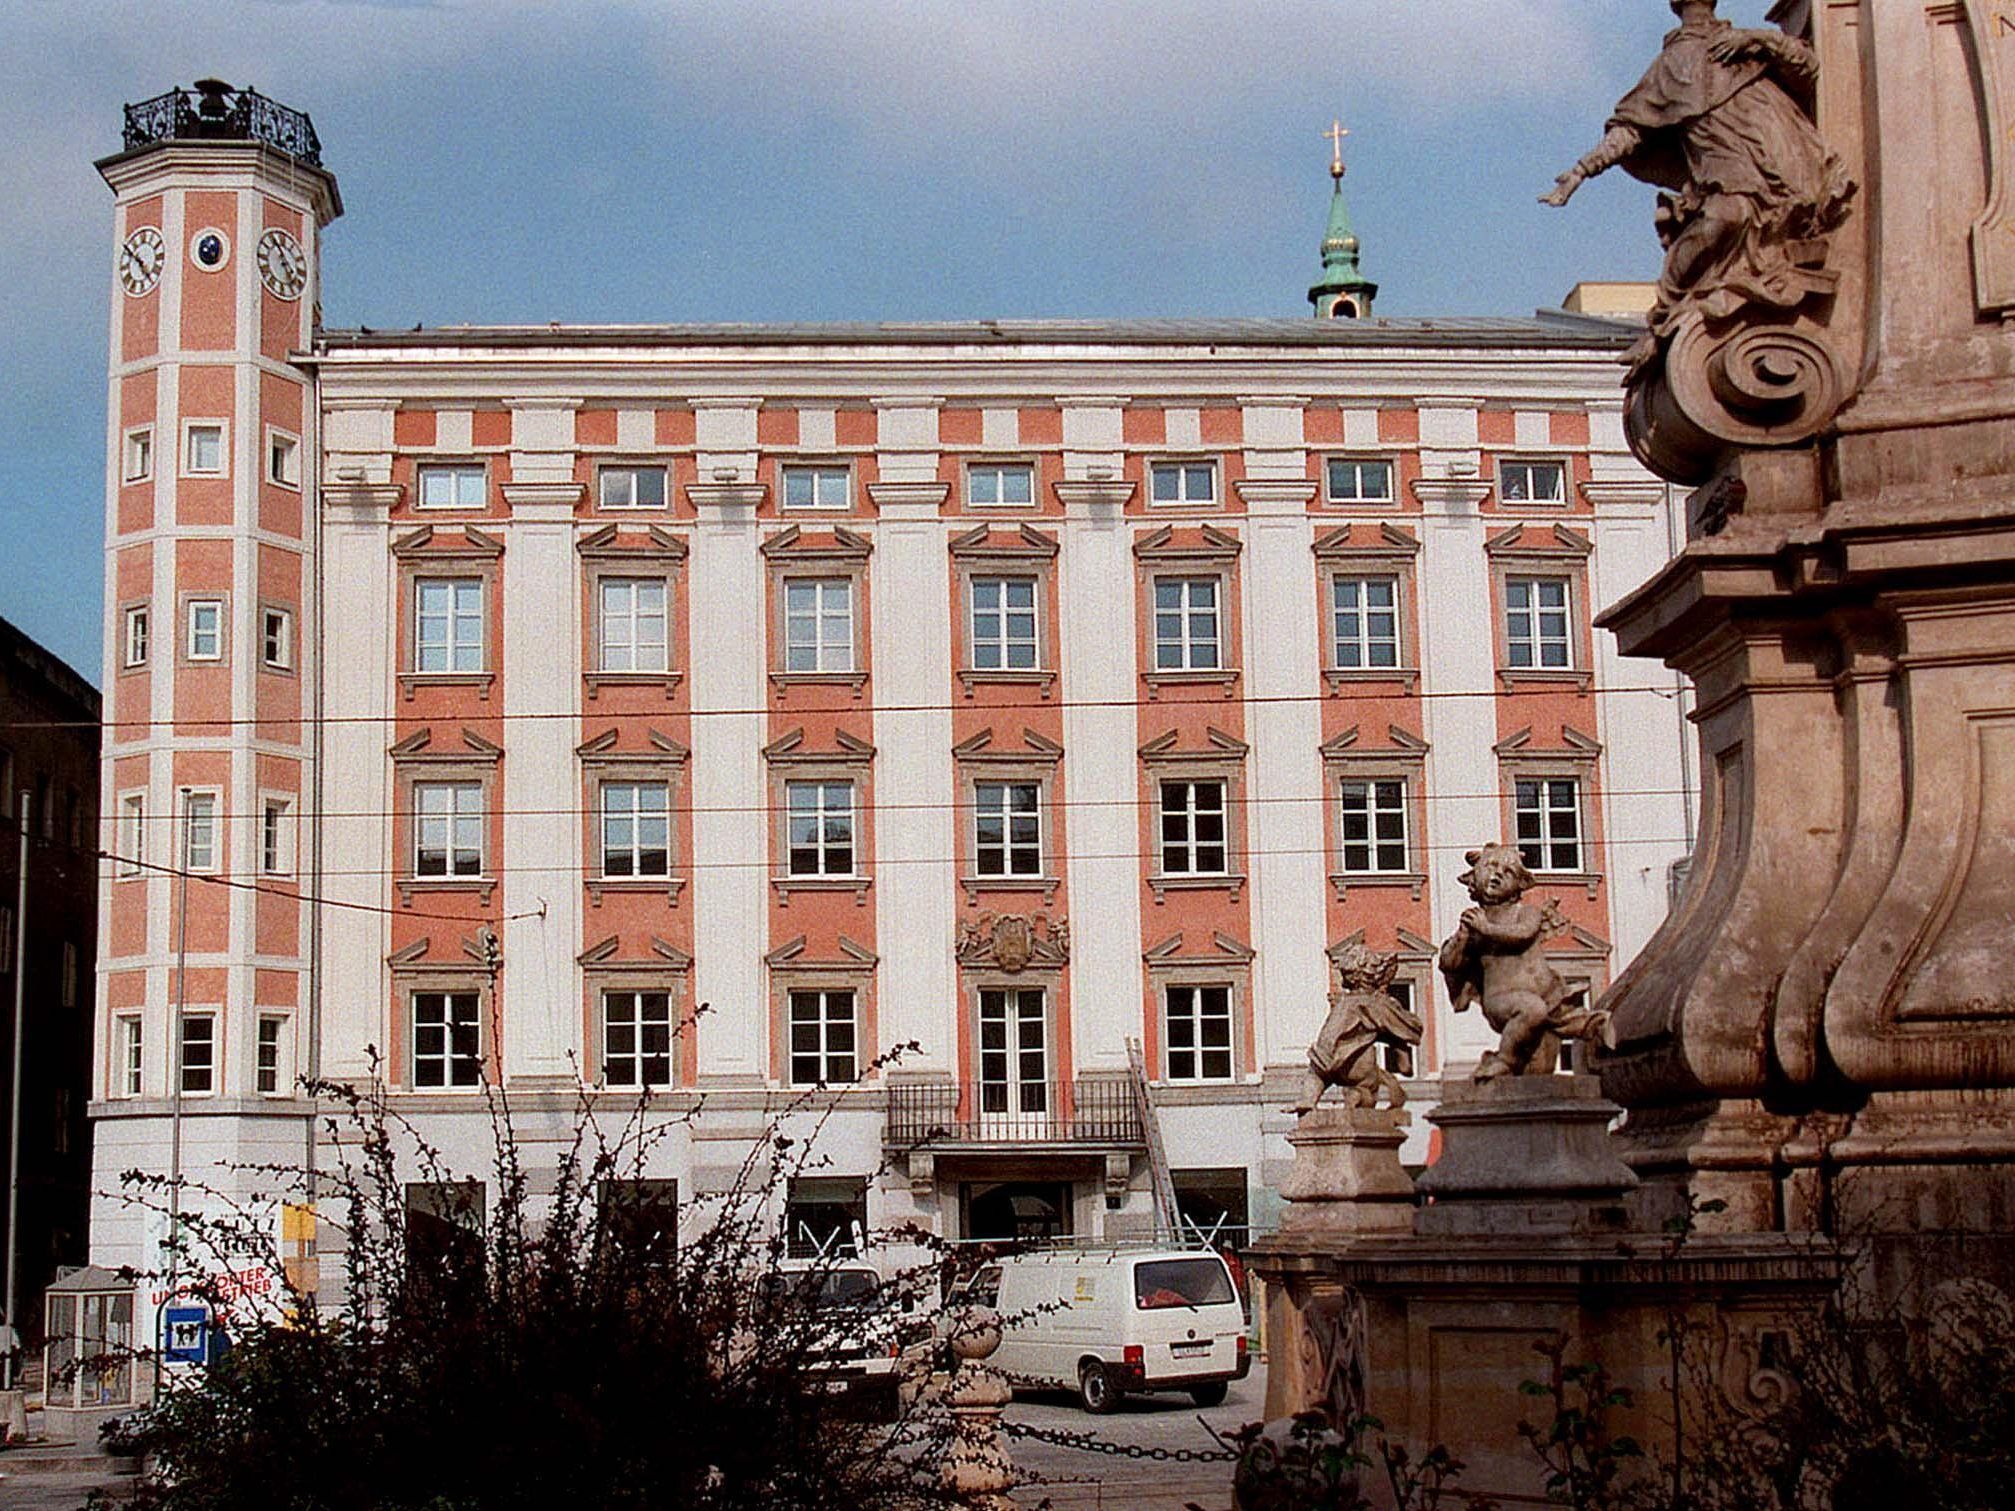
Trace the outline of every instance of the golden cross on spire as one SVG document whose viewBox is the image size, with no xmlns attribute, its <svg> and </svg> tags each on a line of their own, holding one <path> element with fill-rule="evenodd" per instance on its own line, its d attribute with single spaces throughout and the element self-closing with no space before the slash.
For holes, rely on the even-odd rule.
<svg viewBox="0 0 2015 1511">
<path fill-rule="evenodd" d="M 1334 119 L 1330 129 L 1321 133 L 1323 137 L 1331 142 L 1333 151 L 1332 162 L 1330 170 L 1333 178 L 1340 180 L 1346 174 L 1342 154 L 1342 140 L 1351 134 L 1348 129 L 1341 127 L 1340 119 Z"/>
</svg>

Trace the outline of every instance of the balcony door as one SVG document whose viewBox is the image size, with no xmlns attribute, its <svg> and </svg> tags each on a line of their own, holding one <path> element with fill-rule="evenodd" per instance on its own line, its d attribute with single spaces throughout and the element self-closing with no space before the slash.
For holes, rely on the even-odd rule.
<svg viewBox="0 0 2015 1511">
<path fill-rule="evenodd" d="M 1056 1110 L 1052 1105 L 1045 991 L 1040 988 L 985 988 L 980 991 L 978 1114 L 984 1137 L 1047 1137 Z"/>
</svg>

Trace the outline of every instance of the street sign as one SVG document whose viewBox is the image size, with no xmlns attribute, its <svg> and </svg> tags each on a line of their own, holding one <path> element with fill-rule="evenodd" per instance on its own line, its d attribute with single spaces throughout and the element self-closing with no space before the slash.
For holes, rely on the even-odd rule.
<svg viewBox="0 0 2015 1511">
<path fill-rule="evenodd" d="M 164 1335 L 164 1357 L 171 1361 L 192 1364 L 208 1363 L 210 1318 L 207 1308 L 199 1305 L 177 1305 L 166 1308 L 163 1325 Z"/>
</svg>

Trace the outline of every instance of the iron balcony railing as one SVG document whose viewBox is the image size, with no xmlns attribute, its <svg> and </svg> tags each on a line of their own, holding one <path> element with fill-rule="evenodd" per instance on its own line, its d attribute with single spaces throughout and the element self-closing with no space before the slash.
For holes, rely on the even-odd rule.
<svg viewBox="0 0 2015 1511">
<path fill-rule="evenodd" d="M 319 141 L 308 114 L 281 105 L 248 88 L 234 89 L 218 79 L 199 80 L 193 89 L 175 88 L 155 98 L 124 107 L 123 141 L 125 149 L 178 140 L 238 140 L 259 142 L 287 153 L 308 166 L 322 167 Z"/>
<path fill-rule="evenodd" d="M 901 1083 L 889 1087 L 886 1141 L 890 1146 L 946 1148 L 979 1145 L 1087 1145 L 1143 1147 L 1145 1139 L 1132 1087 L 1123 1079 L 1094 1077 L 1042 1083 Z"/>
</svg>

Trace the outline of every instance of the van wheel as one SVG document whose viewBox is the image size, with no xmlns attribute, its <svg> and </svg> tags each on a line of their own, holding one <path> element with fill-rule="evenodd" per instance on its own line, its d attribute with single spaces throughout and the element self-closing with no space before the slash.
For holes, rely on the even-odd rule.
<svg viewBox="0 0 2015 1511">
<path fill-rule="evenodd" d="M 1207 1409 L 1219 1407 L 1226 1401 L 1228 1393 L 1228 1386 L 1226 1382 L 1218 1381 L 1192 1387 L 1189 1393 L 1197 1407 Z"/>
<path fill-rule="evenodd" d="M 1122 1392 L 1115 1384 L 1107 1367 L 1094 1361 L 1083 1364 L 1079 1372 L 1078 1391 L 1082 1406 L 1088 1413 L 1100 1415 L 1112 1413 L 1118 1405 Z"/>
</svg>

